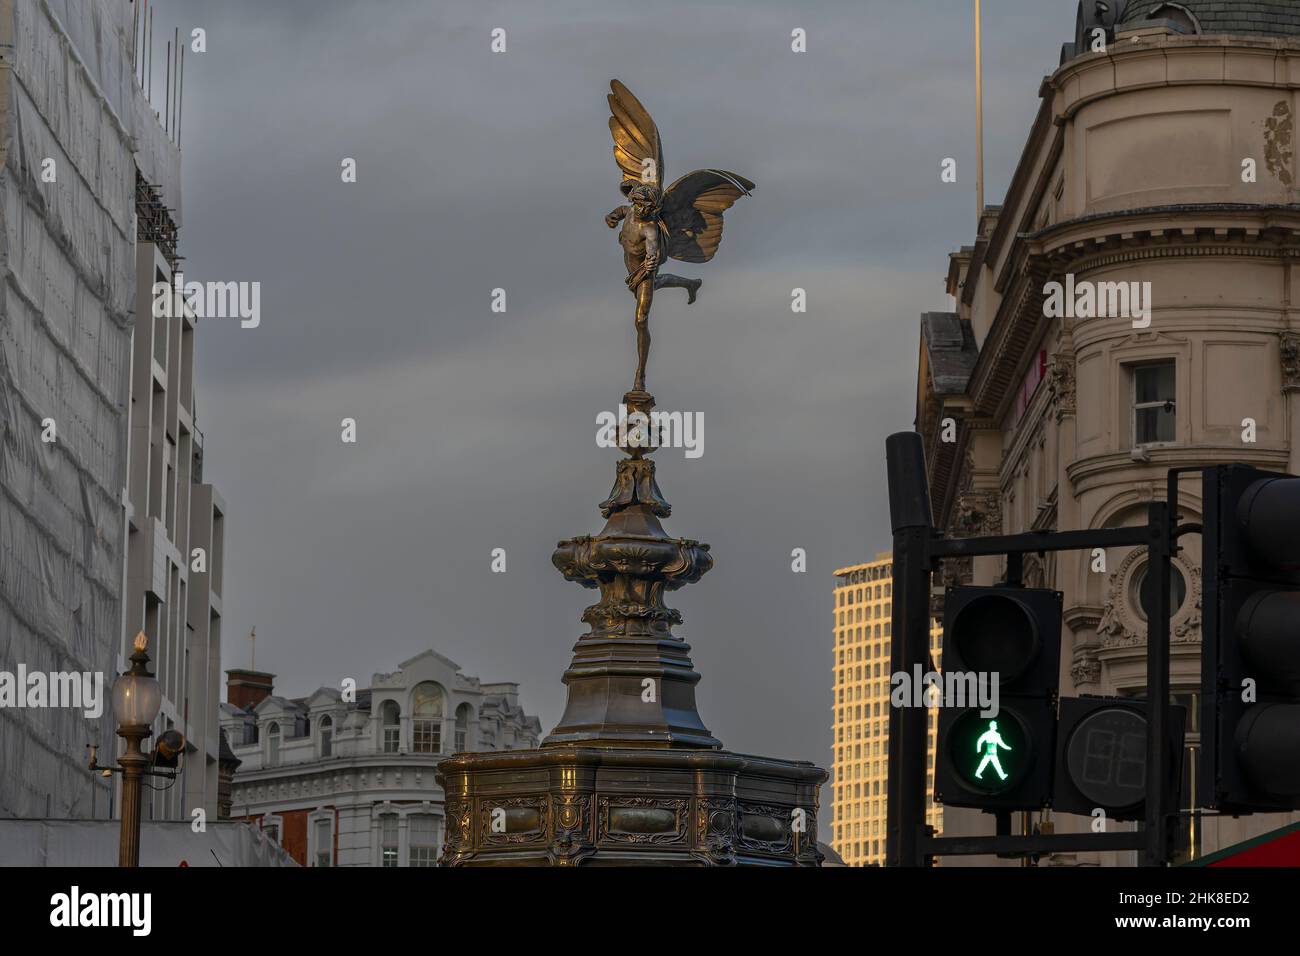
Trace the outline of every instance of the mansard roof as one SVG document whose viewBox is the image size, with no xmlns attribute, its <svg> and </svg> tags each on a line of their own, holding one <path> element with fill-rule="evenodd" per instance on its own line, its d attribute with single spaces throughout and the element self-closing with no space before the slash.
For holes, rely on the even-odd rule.
<svg viewBox="0 0 1300 956">
<path fill-rule="evenodd" d="M 964 391 L 979 354 L 970 322 L 959 317 L 956 313 L 928 312 L 921 315 L 923 345 L 926 350 L 927 360 L 936 394 L 959 394 Z"/>
<path fill-rule="evenodd" d="M 1117 23 L 1118 30 L 1138 28 L 1145 23 L 1170 21 L 1183 26 L 1189 19 L 1204 34 L 1235 34 L 1274 37 L 1300 36 L 1300 3 L 1295 0 L 1181 0 L 1177 2 L 1163 2 L 1159 0 L 1129 0 Z"/>
</svg>

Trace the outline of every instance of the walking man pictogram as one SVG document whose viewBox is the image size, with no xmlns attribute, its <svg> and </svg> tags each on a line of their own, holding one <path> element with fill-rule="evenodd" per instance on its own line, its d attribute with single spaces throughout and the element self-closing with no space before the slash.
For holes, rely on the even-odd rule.
<svg viewBox="0 0 1300 956">
<path fill-rule="evenodd" d="M 990 720 L 988 729 L 976 740 L 976 751 L 984 750 L 984 755 L 974 775 L 977 779 L 981 779 L 985 768 L 991 763 L 1001 780 L 1005 781 L 1008 777 L 1000 764 L 997 751 L 999 747 L 1011 751 L 1011 747 L 1005 743 L 997 728 L 996 721 Z"/>
</svg>

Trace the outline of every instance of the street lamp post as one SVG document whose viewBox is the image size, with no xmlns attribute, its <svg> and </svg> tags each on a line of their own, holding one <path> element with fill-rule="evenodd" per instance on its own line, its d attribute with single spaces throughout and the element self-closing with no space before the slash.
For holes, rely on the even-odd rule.
<svg viewBox="0 0 1300 956">
<path fill-rule="evenodd" d="M 150 760 L 141 750 L 140 743 L 150 732 L 149 726 L 131 725 L 121 725 L 117 734 L 126 740 L 127 751 L 118 759 L 122 770 L 122 812 L 120 834 L 119 867 L 139 867 L 141 812 L 141 796 L 144 768 Z"/>
<path fill-rule="evenodd" d="M 142 631 L 135 639 L 130 669 L 117 678 L 112 689 L 112 709 L 118 725 L 117 734 L 126 741 L 126 751 L 119 759 L 122 787 L 119 867 L 139 867 L 142 783 L 148 767 L 156 758 L 142 751 L 141 742 L 152 733 L 151 726 L 161 708 L 161 690 L 157 680 L 148 670 L 147 638 Z M 96 761 L 92 752 L 91 769 L 96 769 Z"/>
</svg>

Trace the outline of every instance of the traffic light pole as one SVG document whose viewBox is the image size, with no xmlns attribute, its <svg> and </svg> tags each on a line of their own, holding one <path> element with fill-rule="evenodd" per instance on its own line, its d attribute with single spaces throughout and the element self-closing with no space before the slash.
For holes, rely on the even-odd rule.
<svg viewBox="0 0 1300 956">
<path fill-rule="evenodd" d="M 894 550 L 891 673 L 911 673 L 918 664 L 922 673 L 929 669 L 930 567 L 928 548 L 933 530 L 923 448 L 917 435 L 902 433 L 888 437 L 886 444 Z M 886 862 L 889 866 L 926 866 L 926 856 L 922 841 L 926 833 L 926 752 L 928 712 L 922 707 L 890 707 L 888 746 Z"/>
<path fill-rule="evenodd" d="M 1150 504 L 1147 525 L 1083 531 L 1046 532 L 954 539 L 938 535 L 933 528 L 922 440 L 914 431 L 889 435 L 886 446 L 894 551 L 891 667 L 894 673 L 911 673 L 914 666 L 929 667 L 930 576 L 944 558 L 1006 556 L 1009 583 L 1019 579 L 1024 554 L 1115 547 L 1147 547 L 1150 573 L 1157 574 L 1156 605 L 1147 622 L 1147 711 L 1145 828 L 1139 833 L 1040 834 L 1035 836 L 933 837 L 925 824 L 927 714 L 924 708 L 896 707 L 890 708 L 888 757 L 886 861 L 889 866 L 926 866 L 932 856 L 1139 850 L 1145 866 L 1164 866 L 1170 857 L 1170 822 L 1174 811 L 1170 783 L 1171 758 L 1167 732 L 1170 722 L 1169 636 L 1171 611 L 1170 574 L 1180 535 L 1200 531 L 1200 525 L 1178 526 L 1178 474 L 1199 468 L 1171 469 L 1168 475 L 1168 501 Z"/>
<path fill-rule="evenodd" d="M 1158 574 L 1154 608 L 1148 615 L 1146 696 L 1147 700 L 1146 785 L 1144 866 L 1163 866 L 1168 858 L 1169 805 L 1168 801 L 1169 757 L 1166 732 L 1169 720 L 1170 690 L 1169 665 L 1170 593 L 1171 558 L 1177 540 L 1171 527 L 1169 504 L 1165 502 L 1152 502 L 1148 507 L 1148 575 Z"/>
</svg>

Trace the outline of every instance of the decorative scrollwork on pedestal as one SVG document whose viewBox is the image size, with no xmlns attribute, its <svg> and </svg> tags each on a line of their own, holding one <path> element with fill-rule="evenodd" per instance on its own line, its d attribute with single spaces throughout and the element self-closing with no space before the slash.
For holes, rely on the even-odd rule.
<svg viewBox="0 0 1300 956">
<path fill-rule="evenodd" d="M 586 794 L 551 795 L 551 818 L 554 830 L 548 854 L 549 861 L 555 866 L 576 866 L 597 851 L 591 839 L 591 796 Z"/>
<path fill-rule="evenodd" d="M 484 846 L 529 844 L 543 841 L 550 829 L 549 820 L 549 802 L 543 795 L 512 797 L 497 800 L 480 799 L 479 824 L 480 843 Z"/>
<path fill-rule="evenodd" d="M 457 798 L 447 798 L 444 803 L 445 823 L 444 843 L 439 863 L 444 866 L 454 866 L 464 863 L 474 856 L 472 845 L 472 815 L 469 801 Z"/>
<path fill-rule="evenodd" d="M 637 796 L 612 796 L 599 798 L 597 843 L 656 846 L 687 843 L 687 803 L 686 799 Z"/>
<path fill-rule="evenodd" d="M 671 516 L 671 506 L 665 499 L 656 482 L 654 461 L 646 458 L 634 459 L 621 459 L 617 464 L 616 479 L 609 496 L 599 506 L 603 516 L 608 518 L 614 513 L 639 503 L 644 505 L 657 516 L 661 518 Z"/>
<path fill-rule="evenodd" d="M 699 799 L 696 805 L 696 831 L 695 835 L 696 855 L 702 856 L 709 865 L 734 865 L 737 824 L 736 808 L 733 801 L 725 800 Z"/>
<path fill-rule="evenodd" d="M 790 808 L 772 805 L 756 804 L 742 804 L 738 807 L 739 829 L 739 846 L 744 850 L 776 855 L 793 856 L 793 834 L 790 822 Z"/>
</svg>

